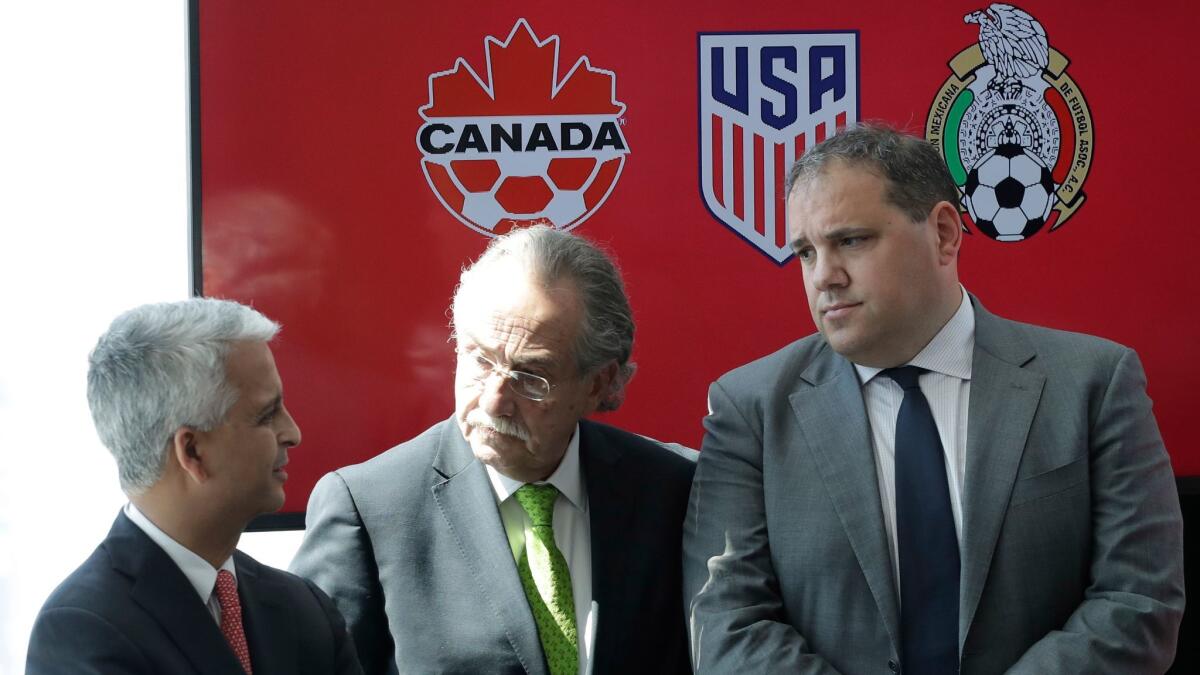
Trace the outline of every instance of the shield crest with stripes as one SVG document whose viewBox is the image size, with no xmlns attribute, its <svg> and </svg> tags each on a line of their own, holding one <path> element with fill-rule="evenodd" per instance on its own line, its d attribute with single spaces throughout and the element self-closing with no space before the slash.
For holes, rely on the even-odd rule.
<svg viewBox="0 0 1200 675">
<path fill-rule="evenodd" d="M 788 246 L 783 187 L 788 167 L 809 147 L 859 119 L 858 31 L 816 32 L 706 33 L 698 34 L 699 68 L 700 187 L 705 205 L 715 218 L 781 265 L 793 256 Z"/>
</svg>

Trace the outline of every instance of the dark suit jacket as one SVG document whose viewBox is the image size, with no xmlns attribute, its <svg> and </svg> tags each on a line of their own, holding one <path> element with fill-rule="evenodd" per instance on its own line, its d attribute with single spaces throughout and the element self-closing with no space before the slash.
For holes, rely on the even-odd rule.
<svg viewBox="0 0 1200 675">
<path fill-rule="evenodd" d="M 959 619 L 961 673 L 1161 673 L 1171 662 L 1184 603 L 1181 516 L 1170 464 L 1154 420 L 1141 366 L 1132 350 L 1097 338 L 1006 321 L 986 312 L 973 297 L 976 327 L 968 417 Z M 685 585 L 697 671 L 724 673 L 886 673 L 898 659 L 898 601 L 882 512 L 867 415 L 855 369 L 817 334 L 721 377 L 710 389 L 710 408 L 684 536 Z"/>
<path fill-rule="evenodd" d="M 324 476 L 312 493 L 307 512 L 307 535 L 291 568 L 324 588 L 346 616 L 367 672 L 460 673 L 547 673 L 536 626 L 523 591 L 485 467 L 474 456 L 453 418 L 368 461 Z M 589 500 L 592 558 L 593 600 L 599 605 L 594 662 L 594 673 L 689 672 L 685 627 L 681 614 L 680 537 L 694 463 L 648 440 L 605 425 L 580 421 L 580 462 Z"/>
<path fill-rule="evenodd" d="M 240 665 L 213 618 L 182 571 L 159 546 L 121 512 L 107 537 L 88 559 L 53 592 L 37 616 L 28 650 L 26 675 L 132 674 L 163 675 L 243 673 Z M 235 552 L 238 588 L 253 670 L 258 675 L 361 673 L 344 621 L 328 597 L 312 584 L 289 573 L 264 566 L 241 552 Z"/>
</svg>

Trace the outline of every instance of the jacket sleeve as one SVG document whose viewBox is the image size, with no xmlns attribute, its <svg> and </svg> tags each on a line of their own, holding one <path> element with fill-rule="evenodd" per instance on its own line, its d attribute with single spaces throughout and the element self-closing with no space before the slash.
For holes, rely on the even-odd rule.
<svg viewBox="0 0 1200 675">
<path fill-rule="evenodd" d="M 327 619 L 333 634 L 334 646 L 334 673 L 338 675 L 361 675 L 363 671 L 360 665 L 353 639 L 348 633 L 345 621 L 341 613 L 326 594 L 312 582 L 305 578 L 306 583 L 316 599 Z"/>
<path fill-rule="evenodd" d="M 1126 349 L 1117 361 L 1106 392 L 1089 416 L 1089 455 L 1092 522 L 1090 581 L 1083 600 L 1062 627 L 1036 642 L 1014 666 L 1010 673 L 1080 672 L 1161 673 L 1172 665 L 1184 604 L 1182 517 L 1170 462 L 1154 418 L 1141 363 L 1133 351 Z"/>
<path fill-rule="evenodd" d="M 45 609 L 39 614 L 32 632 L 27 654 L 26 675 L 96 675 L 151 674 L 153 670 L 138 647 L 125 635 L 104 618 L 88 610 L 76 607 L 56 607 Z"/>
<path fill-rule="evenodd" d="M 351 491 L 341 476 L 333 471 L 319 481 L 311 494 L 307 509 L 305 537 L 290 567 L 291 571 L 312 581 L 331 598 L 345 619 L 353 644 L 348 651 L 356 651 L 364 672 L 372 673 L 395 672 L 394 648 L 384 607 L 384 597 L 376 566 L 372 542 L 362 522 Z"/>
<path fill-rule="evenodd" d="M 709 390 L 710 413 L 704 420 L 705 433 L 690 496 L 683 538 L 684 596 L 693 665 L 697 673 L 798 673 L 826 675 L 837 672 L 828 662 L 812 652 L 805 639 L 785 618 L 778 582 L 771 560 L 764 503 L 762 424 L 750 421 L 718 381 Z"/>
</svg>

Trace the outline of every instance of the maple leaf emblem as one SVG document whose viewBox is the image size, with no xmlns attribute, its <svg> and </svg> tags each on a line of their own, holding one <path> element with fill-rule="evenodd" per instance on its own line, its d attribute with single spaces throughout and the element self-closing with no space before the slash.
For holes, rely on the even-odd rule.
<svg viewBox="0 0 1200 675">
<path fill-rule="evenodd" d="M 562 79 L 558 78 L 559 38 L 556 34 L 540 41 L 525 18 L 520 18 L 503 42 L 492 36 L 485 37 L 486 81 L 460 56 L 451 69 L 432 74 L 429 78 L 429 103 L 418 110 L 423 119 L 454 117 L 556 115 L 604 115 L 621 116 L 626 106 L 615 99 L 615 73 L 593 67 L 586 56 L 580 57 Z"/>
</svg>

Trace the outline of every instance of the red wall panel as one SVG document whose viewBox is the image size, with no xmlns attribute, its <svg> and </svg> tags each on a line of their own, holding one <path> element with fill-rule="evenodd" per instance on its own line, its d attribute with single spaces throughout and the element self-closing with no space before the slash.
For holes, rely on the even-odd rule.
<svg viewBox="0 0 1200 675">
<path fill-rule="evenodd" d="M 197 280 L 204 294 L 248 301 L 286 326 L 275 349 L 289 404 L 305 435 L 293 462 L 285 511 L 302 511 L 312 484 L 325 471 L 370 457 L 451 414 L 453 403 L 447 308 L 460 268 L 480 253 L 488 239 L 449 210 L 424 169 L 418 139 L 424 107 L 459 124 L 498 115 L 550 120 L 580 114 L 594 125 L 615 118 L 625 151 L 607 155 L 619 172 L 606 198 L 585 197 L 590 213 L 573 231 L 608 246 L 622 265 L 638 324 L 634 360 L 641 365 L 623 408 L 601 419 L 650 436 L 699 446 L 707 385 L 723 372 L 813 331 L 797 262 L 781 263 L 716 218 L 702 191 L 729 184 L 743 214 L 769 243 L 774 238 L 776 177 L 798 146 L 751 125 L 738 135 L 741 166 L 722 156 L 714 174 L 701 168 L 730 147 L 712 145 L 736 118 L 702 117 L 701 35 L 734 35 L 760 56 L 762 45 L 807 45 L 823 36 L 852 36 L 846 84 L 855 100 L 839 119 L 882 120 L 921 133 L 955 56 L 979 41 L 979 26 L 963 22 L 975 3 L 642 2 L 586 6 L 559 2 L 487 3 L 310 2 L 198 0 L 195 98 L 200 122 L 193 149 L 200 157 Z M 1102 335 L 1136 348 L 1145 363 L 1158 418 L 1178 475 L 1200 475 L 1200 455 L 1186 422 L 1200 368 L 1189 358 L 1200 334 L 1190 194 L 1197 183 L 1197 90 L 1186 52 L 1198 11 L 1184 2 L 1159 3 L 1151 9 L 1129 4 L 1039 1 L 1020 5 L 1041 24 L 1091 113 L 1091 144 L 1084 202 L 1059 229 L 1044 228 L 1022 242 L 999 242 L 972 228 L 962 251 L 962 280 L 992 311 L 1011 318 Z M 494 91 L 471 94 L 461 78 L 446 80 L 431 99 L 430 76 L 455 69 L 460 59 Z M 522 55 L 501 48 L 521 18 L 553 54 L 529 44 Z M 784 55 L 770 67 L 806 92 L 808 47 L 796 47 L 795 78 Z M 773 114 L 785 115 L 788 101 L 758 78 L 749 92 Z M 612 85 L 610 106 L 596 99 L 605 82 Z M 807 93 L 796 94 L 801 118 L 808 114 Z M 545 97 L 548 84 L 560 85 L 562 99 Z M 588 60 L 570 79 L 562 80 L 582 56 Z M 491 169 L 460 164 L 463 176 Z M 462 157 L 476 161 L 488 155 L 467 148 Z M 750 177 L 745 183 L 727 179 L 734 170 Z"/>
</svg>

